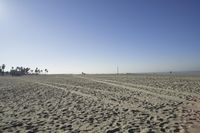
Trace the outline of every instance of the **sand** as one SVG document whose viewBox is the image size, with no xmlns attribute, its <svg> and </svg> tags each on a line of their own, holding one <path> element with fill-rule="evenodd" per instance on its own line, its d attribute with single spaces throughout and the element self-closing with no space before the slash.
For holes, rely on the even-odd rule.
<svg viewBox="0 0 200 133">
<path fill-rule="evenodd" d="M 139 74 L 137 75 L 51 75 L 33 76 L 13 77 L 5 76 L 0 78 L 0 132 L 25 132 L 29 133 L 38 132 L 46 132 L 93 133 L 112 133 L 116 132 L 121 133 L 138 133 L 136 132 L 147 133 L 173 132 L 198 133 L 200 130 L 200 77 L 196 76 L 164 75 Z"/>
</svg>

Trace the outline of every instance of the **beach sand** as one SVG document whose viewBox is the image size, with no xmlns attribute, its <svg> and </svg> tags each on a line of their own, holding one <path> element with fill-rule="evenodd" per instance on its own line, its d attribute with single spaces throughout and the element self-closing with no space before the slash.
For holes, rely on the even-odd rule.
<svg viewBox="0 0 200 133">
<path fill-rule="evenodd" d="M 46 75 L 32 76 L 12 77 L 8 76 L 0 77 L 0 132 L 25 132 L 29 133 L 40 132 L 45 132 L 94 133 L 112 133 L 116 132 L 121 133 L 135 133 L 139 132 L 144 133 L 170 132 L 197 133 L 200 131 L 200 79 L 198 76 L 194 77 L 190 76 L 143 74 L 139 75 L 125 75 Z"/>
</svg>

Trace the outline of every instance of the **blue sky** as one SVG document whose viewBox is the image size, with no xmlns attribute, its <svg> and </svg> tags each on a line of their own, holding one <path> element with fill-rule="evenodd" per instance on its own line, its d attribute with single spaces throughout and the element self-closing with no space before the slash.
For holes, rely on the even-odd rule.
<svg viewBox="0 0 200 133">
<path fill-rule="evenodd" d="M 27 66 L 33 68 L 38 67 L 42 69 L 48 68 L 51 73 L 78 73 L 82 72 L 91 73 L 115 73 L 117 64 L 121 72 L 152 72 L 200 70 L 200 2 L 196 0 L 137 0 L 44 0 L 0 0 L 0 64 L 5 63 L 9 69 L 13 66 Z"/>
</svg>

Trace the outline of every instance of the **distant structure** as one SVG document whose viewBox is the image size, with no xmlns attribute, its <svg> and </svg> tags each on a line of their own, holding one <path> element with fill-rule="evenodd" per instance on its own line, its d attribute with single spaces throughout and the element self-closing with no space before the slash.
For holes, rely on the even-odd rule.
<svg viewBox="0 0 200 133">
<path fill-rule="evenodd" d="M 119 67 L 117 65 L 117 76 L 119 73 Z"/>
<path fill-rule="evenodd" d="M 82 75 L 86 75 L 86 73 L 82 72 Z"/>
</svg>

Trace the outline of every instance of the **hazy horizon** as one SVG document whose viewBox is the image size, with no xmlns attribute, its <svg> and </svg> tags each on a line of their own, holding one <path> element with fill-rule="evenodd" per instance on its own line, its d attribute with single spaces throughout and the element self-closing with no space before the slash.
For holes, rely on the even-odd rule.
<svg viewBox="0 0 200 133">
<path fill-rule="evenodd" d="M 57 1 L 49 0 L 27 0 L 0 0 L 0 65 L 6 64 L 6 70 L 10 70 L 11 66 L 26 66 L 34 69 L 37 67 L 41 69 L 47 68 L 51 74 L 56 74 L 79 73 L 83 72 L 88 73 L 116 73 L 118 65 L 120 73 L 134 73 L 157 72 L 182 71 L 200 71 L 200 13 L 200 1 L 194 0 L 172 0 L 166 1 L 154 0 L 150 1 L 146 0 L 142 1 L 120 0 L 94 0 L 96 1 L 88 0 L 83 1 L 79 0 L 61 0 Z"/>
</svg>

